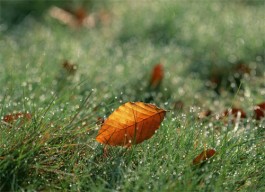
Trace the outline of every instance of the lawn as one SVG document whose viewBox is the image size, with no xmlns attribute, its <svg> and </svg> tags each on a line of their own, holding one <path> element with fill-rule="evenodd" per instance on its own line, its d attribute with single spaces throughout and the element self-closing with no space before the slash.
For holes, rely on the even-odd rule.
<svg viewBox="0 0 265 192">
<path fill-rule="evenodd" d="M 243 191 L 265 191 L 265 134 L 265 110 L 260 110 L 261 116 L 255 115 L 255 106 L 265 102 L 265 22 L 265 7 L 263 1 L 240 0 L 228 1 L 215 0 L 181 1 L 153 1 L 149 0 L 123 1 L 116 0 L 106 1 L 87 0 L 69 1 L 16 1 L 1 0 L 0 5 L 0 118 L 0 191 Z M 109 146 L 97 142 L 96 137 L 103 121 L 120 106 L 127 102 L 138 102 L 152 103 L 158 107 L 166 110 L 166 115 L 159 128 L 151 138 L 131 147 Z M 196 165 L 192 162 L 195 157 L 207 149 L 213 149 L 217 152 L 210 158 Z M 163 69 L 158 85 L 152 86 L 153 68 L 160 63 Z M 71 17 L 71 21 L 58 17 L 56 13 Z M 239 109 L 233 114 L 227 112 L 232 109 Z"/>
</svg>

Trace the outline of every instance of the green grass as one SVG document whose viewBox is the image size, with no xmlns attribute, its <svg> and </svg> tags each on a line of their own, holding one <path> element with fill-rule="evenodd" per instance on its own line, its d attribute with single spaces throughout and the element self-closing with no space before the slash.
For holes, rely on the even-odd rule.
<svg viewBox="0 0 265 192">
<path fill-rule="evenodd" d="M 0 116 L 20 111 L 32 113 L 32 121 L 24 122 L 15 122 L 11 127 L 2 120 L 0 126 L 0 191 L 22 191 L 26 190 L 51 191 L 57 190 L 62 191 L 265 191 L 264 163 L 265 119 L 258 121 L 253 119 L 253 106 L 265 100 L 264 30 L 264 4 L 259 1 L 240 0 L 231 2 L 213 1 L 192 1 L 188 3 L 169 1 L 143 2 L 145 1 L 111 1 L 107 3 L 95 3 L 95 8 L 90 11 L 95 13 L 104 8 L 111 12 L 111 25 L 99 25 L 91 29 L 72 29 L 59 23 L 48 15 L 42 1 L 32 5 L 34 9 L 44 10 L 38 18 L 31 15 L 23 17 L 30 7 L 22 8 L 17 16 L 21 21 L 15 24 L 11 23 L 12 19 L 5 19 L 6 14 L 1 14 L 0 37 L 0 87 Z M 146 101 L 152 93 L 155 105 L 169 110 L 160 128 L 152 138 L 131 148 L 110 147 L 106 158 L 103 153 L 103 146 L 96 142 L 95 138 L 100 127 L 96 124 L 98 117 L 106 117 L 121 104 L 130 101 Z M 226 79 L 234 75 L 231 70 L 241 59 L 252 69 L 250 75 L 245 75 L 231 93 L 224 85 L 219 93 L 207 87 L 208 79 L 212 72 L 218 69 Z M 243 108 L 248 117 L 236 123 L 216 120 L 212 116 L 203 120 L 197 118 L 200 111 L 211 109 L 216 115 L 233 106 Z M 159 90 L 151 91 L 147 88 L 153 66 L 161 61 L 164 65 L 165 76 Z M 216 148 L 217 154 L 204 164 L 197 166 L 192 165 L 192 160 L 205 148 Z M 62 66 L 64 59 L 77 64 L 76 74 L 69 76 Z M 174 109 L 175 101 L 183 101 L 184 109 Z M 0 11 L 8 7 L 3 3 Z"/>
</svg>

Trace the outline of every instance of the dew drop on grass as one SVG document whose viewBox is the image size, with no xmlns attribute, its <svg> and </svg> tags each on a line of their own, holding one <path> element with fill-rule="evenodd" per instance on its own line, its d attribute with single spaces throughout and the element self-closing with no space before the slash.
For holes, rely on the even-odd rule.
<svg viewBox="0 0 265 192">
<path fill-rule="evenodd" d="M 231 88 L 235 88 L 236 86 L 236 84 L 235 83 L 231 83 L 230 87 L 231 85 Z"/>
</svg>

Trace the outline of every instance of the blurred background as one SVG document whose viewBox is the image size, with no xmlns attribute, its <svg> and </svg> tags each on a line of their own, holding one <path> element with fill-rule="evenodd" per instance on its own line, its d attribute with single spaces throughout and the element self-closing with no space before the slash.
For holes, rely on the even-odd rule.
<svg viewBox="0 0 265 192">
<path fill-rule="evenodd" d="M 36 0 L 32 1 L 20 0 L 5 1 L 1 0 L 0 32 L 1 64 L 1 71 L 0 83 L 8 90 L 15 92 L 22 82 L 40 95 L 40 89 L 57 91 L 59 93 L 63 88 L 66 95 L 68 85 L 79 88 L 76 93 L 81 95 L 95 87 L 99 88 L 105 97 L 109 98 L 120 97 L 124 100 L 150 100 L 154 99 L 144 91 L 148 88 L 152 69 L 157 63 L 162 63 L 165 73 L 162 86 L 159 91 L 164 93 L 156 95 L 155 98 L 165 101 L 170 99 L 175 100 L 184 96 L 194 101 L 194 92 L 202 94 L 197 98 L 204 97 L 205 89 L 209 90 L 207 97 L 212 98 L 229 94 L 234 95 L 239 89 L 243 89 L 255 92 L 255 85 L 263 88 L 264 66 L 264 3 L 259 0 L 207 1 L 154 1 L 156 2 L 138 0 L 134 1 L 112 1 L 80 0 L 54 1 Z M 118 92 L 127 93 L 120 96 L 114 95 Z M 250 81 L 249 77 L 253 77 Z"/>
</svg>

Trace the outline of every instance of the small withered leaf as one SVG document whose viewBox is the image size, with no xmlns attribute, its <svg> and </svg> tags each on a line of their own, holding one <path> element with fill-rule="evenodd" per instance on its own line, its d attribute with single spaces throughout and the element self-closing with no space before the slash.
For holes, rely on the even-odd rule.
<svg viewBox="0 0 265 192">
<path fill-rule="evenodd" d="M 203 119 L 210 116 L 212 113 L 212 111 L 208 109 L 204 111 L 202 111 L 198 114 L 198 118 L 201 119 Z"/>
<path fill-rule="evenodd" d="M 213 149 L 209 149 L 205 150 L 193 159 L 193 165 L 197 165 L 202 163 L 203 162 L 207 160 L 213 156 L 215 155 L 216 151 Z"/>
<path fill-rule="evenodd" d="M 152 72 L 150 82 L 150 86 L 151 88 L 155 88 L 159 87 L 159 86 L 161 83 L 163 79 L 164 75 L 164 69 L 162 64 L 160 63 L 158 64 L 156 64 L 153 69 Z"/>
<path fill-rule="evenodd" d="M 243 109 L 237 108 L 231 108 L 226 110 L 222 113 L 223 118 L 224 117 L 228 117 L 226 116 L 232 115 L 235 119 L 239 114 L 240 118 L 247 118 L 247 116 L 245 112 L 244 113 Z"/>
<path fill-rule="evenodd" d="M 77 65 L 75 64 L 73 64 L 66 60 L 67 61 L 64 61 L 62 65 L 65 70 L 71 75 L 75 74 L 77 69 Z"/>
<path fill-rule="evenodd" d="M 74 11 L 74 16 L 76 17 L 77 21 L 81 26 L 82 24 L 86 18 L 87 17 L 87 13 L 85 9 L 81 7 L 80 7 L 75 10 Z"/>
<path fill-rule="evenodd" d="M 28 120 L 30 120 L 32 117 L 30 113 L 18 112 L 19 113 L 14 113 L 6 115 L 3 117 L 3 121 L 7 123 L 12 123 L 19 119 Z"/>
<path fill-rule="evenodd" d="M 239 61 L 235 66 L 234 68 L 234 72 L 241 74 L 250 74 L 251 70 L 249 66 L 244 63 L 243 61 Z"/>
<path fill-rule="evenodd" d="M 254 109 L 254 117 L 256 120 L 260 120 L 265 117 L 265 102 L 264 102 L 262 103 L 261 103 L 255 106 Z"/>
</svg>

